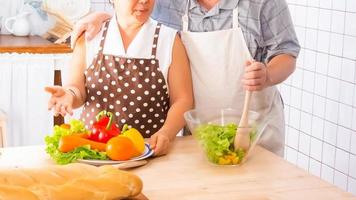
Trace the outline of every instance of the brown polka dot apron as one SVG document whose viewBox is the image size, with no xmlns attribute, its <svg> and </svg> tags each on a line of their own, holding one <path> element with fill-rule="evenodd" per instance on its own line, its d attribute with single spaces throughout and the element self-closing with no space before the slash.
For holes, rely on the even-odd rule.
<svg viewBox="0 0 356 200">
<path fill-rule="evenodd" d="M 86 83 L 85 83 L 87 95 L 86 100 L 81 117 L 87 127 L 91 127 L 95 119 L 96 114 L 103 110 L 111 111 L 114 114 L 116 122 L 121 129 L 125 123 L 139 130 L 144 137 L 149 137 L 160 129 L 163 125 L 165 121 L 169 107 L 169 97 L 167 85 L 164 77 L 159 67 L 159 62 L 156 58 L 157 45 L 158 41 L 161 24 L 157 24 L 152 48 L 152 55 L 150 59 L 144 58 L 127 58 L 111 55 L 103 55 L 103 51 L 109 22 L 107 22 L 104 27 L 103 35 L 98 52 L 90 66 L 85 70 Z"/>
</svg>

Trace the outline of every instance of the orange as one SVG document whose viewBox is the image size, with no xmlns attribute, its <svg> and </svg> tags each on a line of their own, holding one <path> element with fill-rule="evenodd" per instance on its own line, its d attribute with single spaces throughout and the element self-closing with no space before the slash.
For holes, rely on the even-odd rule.
<svg viewBox="0 0 356 200">
<path fill-rule="evenodd" d="M 135 156 L 139 156 L 143 154 L 145 149 L 145 142 L 143 137 L 138 130 L 134 128 L 130 128 L 130 129 L 124 132 L 123 135 L 129 138 L 130 138 L 134 145 L 136 150 L 136 152 Z"/>
<path fill-rule="evenodd" d="M 136 150 L 133 143 L 129 138 L 125 136 L 120 135 L 115 137 L 114 137 L 109 140 L 106 146 L 106 151 L 107 155 L 110 159 L 119 161 L 128 160 L 133 157 L 136 153 Z"/>
</svg>

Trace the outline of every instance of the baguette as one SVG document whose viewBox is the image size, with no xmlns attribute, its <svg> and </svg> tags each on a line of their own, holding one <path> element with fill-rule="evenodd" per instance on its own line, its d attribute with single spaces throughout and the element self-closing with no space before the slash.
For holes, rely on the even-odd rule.
<svg viewBox="0 0 356 200">
<path fill-rule="evenodd" d="M 133 197 L 142 192 L 142 183 L 141 179 L 132 173 L 119 170 L 111 166 L 107 166 L 97 167 L 84 164 L 75 163 L 64 166 L 54 166 L 31 169 L 4 169 L 0 170 L 0 200 L 113 200 Z"/>
</svg>

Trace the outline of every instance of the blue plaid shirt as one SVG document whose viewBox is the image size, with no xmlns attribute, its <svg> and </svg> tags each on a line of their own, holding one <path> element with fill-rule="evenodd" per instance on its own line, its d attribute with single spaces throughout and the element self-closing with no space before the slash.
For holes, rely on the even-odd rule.
<svg viewBox="0 0 356 200">
<path fill-rule="evenodd" d="M 268 62 L 275 56 L 279 54 L 289 54 L 295 57 L 299 54 L 300 48 L 288 8 L 288 6 L 285 0 L 220 0 L 217 6 L 208 11 L 201 7 L 196 0 L 191 0 L 187 7 L 188 0 L 156 0 L 155 8 L 152 17 L 166 25 L 179 30 L 182 30 L 182 17 L 189 8 L 189 30 L 195 32 L 203 32 L 227 29 L 232 28 L 232 11 L 238 4 L 239 12 L 239 24 L 242 29 L 248 47 L 255 60 L 262 62 Z"/>
</svg>

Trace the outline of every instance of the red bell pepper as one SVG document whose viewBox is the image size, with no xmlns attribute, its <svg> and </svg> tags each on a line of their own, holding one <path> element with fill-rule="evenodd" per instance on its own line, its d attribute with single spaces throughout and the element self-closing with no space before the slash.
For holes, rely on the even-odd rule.
<svg viewBox="0 0 356 200">
<path fill-rule="evenodd" d="M 107 143 L 108 140 L 120 134 L 121 133 L 119 128 L 118 127 L 114 122 L 114 117 L 112 113 L 104 110 L 99 113 L 96 117 L 96 122 L 93 123 L 91 131 L 89 138 L 91 140 L 104 143 Z"/>
</svg>

